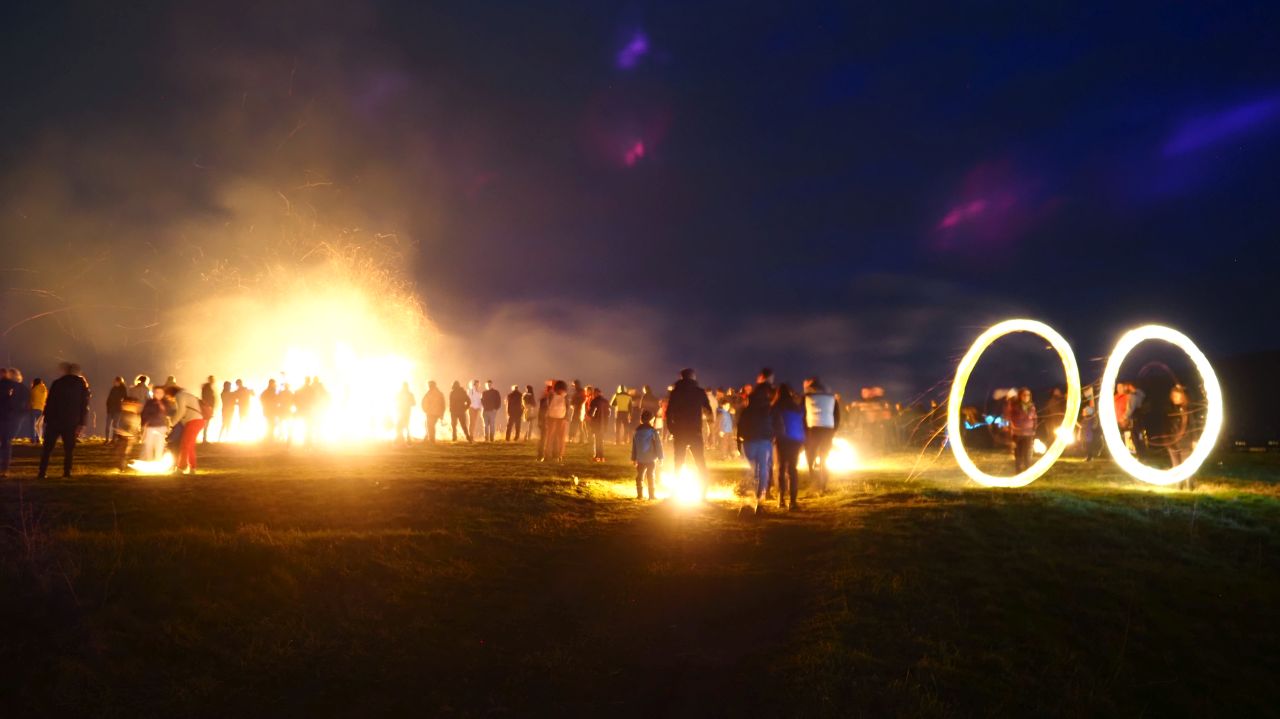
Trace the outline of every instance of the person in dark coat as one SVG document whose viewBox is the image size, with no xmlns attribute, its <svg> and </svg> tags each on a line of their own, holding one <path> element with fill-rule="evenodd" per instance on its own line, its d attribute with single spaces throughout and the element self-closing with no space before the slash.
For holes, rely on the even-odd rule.
<svg viewBox="0 0 1280 719">
<path fill-rule="evenodd" d="M 446 408 L 446 401 L 443 393 L 438 387 L 435 381 L 428 381 L 428 389 L 422 400 L 422 408 L 426 417 L 426 442 L 434 444 L 436 440 L 436 429 L 439 422 L 444 416 Z"/>
<path fill-rule="evenodd" d="M 6 478 L 11 459 L 12 443 L 18 432 L 19 427 L 26 416 L 29 397 L 27 389 L 22 382 L 20 373 L 14 369 L 0 368 L 0 479 Z"/>
<path fill-rule="evenodd" d="M 105 439 L 108 444 L 112 444 L 117 441 L 115 429 L 121 415 L 123 402 L 127 397 L 127 386 L 123 377 L 119 376 L 114 378 L 112 386 L 108 393 L 106 400 L 106 424 L 104 430 Z"/>
<path fill-rule="evenodd" d="M 771 404 L 773 399 L 773 393 L 770 385 L 763 383 L 756 385 L 751 394 L 747 405 L 739 416 L 737 437 L 742 447 L 742 452 L 749 462 L 756 487 L 756 514 L 763 513 L 763 501 L 769 489 L 772 473 L 774 429 Z"/>
<path fill-rule="evenodd" d="M 707 474 L 702 429 L 704 416 L 712 411 L 706 392 L 699 386 L 693 369 L 687 368 L 680 372 L 680 378 L 673 386 L 667 401 L 664 418 L 664 427 L 674 437 L 674 464 L 677 474 L 681 470 L 687 450 L 691 452 L 699 472 L 699 480 L 702 484 L 702 495 L 705 500 L 707 488 Z"/>
<path fill-rule="evenodd" d="M 468 442 L 473 441 L 469 429 L 468 411 L 471 405 L 470 398 L 459 382 L 455 380 L 450 391 L 449 400 L 450 422 L 452 430 L 452 438 L 455 443 L 458 439 L 457 434 L 460 425 L 464 436 Z"/>
<path fill-rule="evenodd" d="M 485 382 L 485 389 L 481 395 L 481 402 L 484 438 L 487 443 L 495 441 L 498 413 L 503 405 L 503 398 L 499 390 L 494 387 L 492 379 Z"/>
<path fill-rule="evenodd" d="M 610 411 L 609 399 L 605 398 L 601 389 L 595 388 L 590 396 L 586 409 L 586 422 L 589 426 L 593 442 L 593 462 L 604 462 L 604 436 Z"/>
<path fill-rule="evenodd" d="M 777 476 L 780 507 L 787 508 L 787 496 L 789 492 L 792 511 L 798 510 L 797 500 L 798 494 L 798 461 L 806 438 L 805 407 L 789 384 L 780 385 L 772 406 L 772 417 L 775 447 L 778 459 L 778 467 Z"/>
<path fill-rule="evenodd" d="M 87 422 L 91 393 L 87 382 L 80 374 L 80 367 L 74 364 L 64 363 L 60 366 L 64 374 L 50 385 L 45 411 L 45 428 L 42 452 L 37 479 L 45 479 L 51 455 L 58 440 L 62 439 L 64 450 L 63 477 L 71 477 L 74 449 L 78 436 Z"/>
<path fill-rule="evenodd" d="M 511 391 L 507 394 L 505 399 L 507 420 L 505 435 L 506 442 L 512 441 L 513 431 L 515 441 L 520 441 L 521 427 L 523 412 L 523 394 L 518 385 L 512 385 Z"/>
</svg>

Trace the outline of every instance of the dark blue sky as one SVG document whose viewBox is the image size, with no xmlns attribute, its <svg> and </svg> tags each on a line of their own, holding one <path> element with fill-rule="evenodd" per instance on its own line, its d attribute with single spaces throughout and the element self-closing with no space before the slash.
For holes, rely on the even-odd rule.
<svg viewBox="0 0 1280 719">
<path fill-rule="evenodd" d="M 692 362 L 732 379 L 765 361 L 797 374 L 816 370 L 848 381 L 922 388 L 941 376 L 979 326 L 1017 311 L 1050 322 L 1078 343 L 1082 359 L 1101 355 L 1120 329 L 1150 319 L 1179 326 L 1217 356 L 1275 347 L 1280 174 L 1280 10 L 1276 3 L 1007 3 L 965 7 L 955 3 L 328 3 L 230 3 L 210 9 L 34 3 L 5 10 L 3 52 L 5 245 L 28 248 L 50 231 L 78 248 L 129 256 L 184 241 L 178 226 L 197 220 L 210 227 L 252 221 L 226 198 L 229 186 L 277 189 L 330 224 L 394 233 L 415 243 L 405 262 L 433 318 L 449 335 L 563 342 L 569 366 L 585 342 L 615 347 L 614 365 L 650 374 Z M 65 225 L 19 223 L 52 176 L 81 216 Z M 514 367 L 496 352 L 469 357 L 496 372 Z M 661 350 L 638 349 L 618 333 L 640 335 Z"/>
</svg>

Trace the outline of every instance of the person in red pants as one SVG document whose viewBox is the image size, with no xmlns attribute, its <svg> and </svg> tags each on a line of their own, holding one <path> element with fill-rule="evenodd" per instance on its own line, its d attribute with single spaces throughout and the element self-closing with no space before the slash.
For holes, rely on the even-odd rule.
<svg viewBox="0 0 1280 719">
<path fill-rule="evenodd" d="M 206 425 L 199 398 L 180 387 L 173 387 L 170 392 L 174 398 L 173 431 L 180 432 L 179 449 L 176 460 L 176 468 L 178 472 L 186 474 L 195 474 L 197 462 L 196 457 L 196 448 L 200 432 Z"/>
</svg>

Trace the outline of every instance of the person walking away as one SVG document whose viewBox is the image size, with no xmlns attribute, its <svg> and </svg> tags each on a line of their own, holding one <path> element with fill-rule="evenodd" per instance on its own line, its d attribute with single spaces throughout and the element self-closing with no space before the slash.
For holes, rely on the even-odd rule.
<svg viewBox="0 0 1280 719">
<path fill-rule="evenodd" d="M 18 429 L 27 411 L 26 406 L 29 400 L 25 387 L 14 370 L 7 368 L 0 368 L 0 479 L 7 478 L 12 456 L 12 443 L 18 433 Z"/>
<path fill-rule="evenodd" d="M 614 444 L 619 445 L 623 443 L 626 431 L 630 428 L 632 421 L 632 398 L 624 385 L 618 385 L 616 392 L 610 401 L 610 405 L 615 414 L 615 431 Z"/>
<path fill-rule="evenodd" d="M 141 423 L 140 418 L 141 404 L 131 397 L 126 396 L 121 405 L 121 415 L 115 427 L 115 441 L 114 450 L 117 469 L 121 472 L 127 471 L 131 451 L 137 442 L 141 431 Z"/>
<path fill-rule="evenodd" d="M 397 395 L 397 413 L 395 441 L 408 445 L 411 441 L 410 430 L 410 423 L 411 413 L 416 401 L 407 381 L 402 383 L 402 385 Z"/>
<path fill-rule="evenodd" d="M 42 452 L 37 479 L 45 479 L 52 453 L 58 440 L 62 440 L 64 453 L 63 478 L 72 477 L 73 455 L 78 436 L 83 430 L 88 419 L 91 394 L 87 381 L 81 376 L 79 366 L 72 363 L 61 363 L 62 375 L 50 385 L 45 408 L 45 427 Z"/>
<path fill-rule="evenodd" d="M 498 415 L 503 403 L 501 392 L 495 388 L 492 380 L 486 380 L 485 389 L 481 396 L 481 404 L 485 442 L 491 442 L 495 440 Z"/>
<path fill-rule="evenodd" d="M 565 447 L 572 408 L 567 385 L 563 380 L 556 380 L 553 385 L 551 394 L 547 398 L 545 442 L 545 458 L 557 462 L 563 461 Z"/>
<path fill-rule="evenodd" d="M 805 380 L 804 388 L 805 424 L 806 428 L 805 449 L 809 475 L 820 493 L 826 493 L 829 479 L 827 460 L 832 447 L 834 437 L 841 420 L 840 406 L 835 395 L 828 391 L 816 376 Z"/>
<path fill-rule="evenodd" d="M 43 432 L 44 414 L 48 392 L 48 387 L 40 377 L 33 378 L 29 393 L 28 408 L 28 424 L 29 432 L 28 438 L 32 445 L 40 443 Z"/>
<path fill-rule="evenodd" d="M 803 448 L 806 437 L 805 407 L 789 384 L 780 385 L 772 406 L 772 420 L 778 469 L 777 474 L 780 508 L 787 508 L 787 497 L 789 492 L 791 511 L 798 511 L 798 469 L 799 455 Z"/>
<path fill-rule="evenodd" d="M 120 419 L 121 405 L 127 395 L 127 389 L 124 378 L 116 375 L 106 398 L 106 421 L 104 429 L 104 437 L 107 444 L 115 442 L 115 424 Z"/>
<path fill-rule="evenodd" d="M 640 423 L 636 428 L 632 437 L 631 459 L 636 468 L 636 492 L 638 500 L 644 498 L 643 489 L 647 481 L 648 498 L 652 501 L 656 499 L 655 490 L 655 468 L 663 462 L 663 448 L 661 439 L 652 424 L 654 416 L 651 412 L 642 411 L 640 415 Z"/>
<path fill-rule="evenodd" d="M 1009 418 L 1015 445 L 1015 472 L 1019 474 L 1031 466 L 1034 441 L 1038 422 L 1037 411 L 1032 400 L 1032 394 L 1029 388 L 1023 387 L 1019 391 L 1017 400 L 1011 408 Z"/>
<path fill-rule="evenodd" d="M 434 380 L 429 380 L 427 392 L 423 395 L 422 408 L 426 417 L 425 441 L 432 444 L 436 443 L 436 432 L 438 424 L 444 416 L 446 407 L 444 395 Z"/>
<path fill-rule="evenodd" d="M 587 419 L 593 440 L 593 462 L 605 462 L 604 449 L 605 433 L 610 411 L 610 400 L 605 397 L 603 391 L 599 388 L 595 388 L 592 396 L 587 405 L 586 410 Z"/>
<path fill-rule="evenodd" d="M 690 367 L 680 371 L 680 379 L 674 383 L 667 399 L 664 418 L 664 428 L 674 437 L 674 464 L 677 475 L 683 467 L 686 452 L 691 453 L 699 473 L 698 479 L 702 487 L 702 499 L 706 498 L 708 483 L 702 429 L 703 416 L 712 412 L 706 394 L 697 383 L 695 371 Z"/>
<path fill-rule="evenodd" d="M 579 380 L 575 379 L 572 383 L 572 391 L 569 395 L 572 409 L 571 415 L 569 420 L 567 440 L 571 442 L 583 441 L 582 428 L 583 411 L 587 398 L 585 390 Z"/>
<path fill-rule="evenodd" d="M 643 385 L 641 395 L 638 400 L 639 408 L 641 412 L 647 410 L 652 414 L 655 419 L 655 428 L 657 427 L 657 423 L 663 415 L 660 411 L 662 409 L 661 405 L 661 401 L 652 391 L 649 385 Z"/>
<path fill-rule="evenodd" d="M 193 394 L 180 387 L 172 387 L 168 389 L 173 395 L 174 406 L 173 419 L 173 432 L 180 433 L 175 469 L 180 473 L 194 475 L 197 468 L 197 456 L 196 449 L 201 431 L 205 422 L 200 400 Z"/>
<path fill-rule="evenodd" d="M 764 513 L 763 502 L 769 489 L 773 462 L 773 445 L 774 433 L 771 413 L 772 391 L 769 385 L 761 383 L 754 388 L 742 413 L 739 418 L 737 437 L 743 448 L 743 454 L 748 460 L 756 488 L 756 502 L 755 511 L 757 515 Z"/>
<path fill-rule="evenodd" d="M 526 385 L 526 389 L 522 397 L 524 432 L 525 439 L 533 439 L 533 431 L 538 415 L 538 401 L 534 393 L 532 385 Z"/>
<path fill-rule="evenodd" d="M 478 380 L 473 380 L 469 383 L 467 392 L 469 400 L 468 421 L 469 432 L 471 437 L 482 436 L 483 391 L 480 387 Z"/>
<path fill-rule="evenodd" d="M 221 424 L 219 430 L 217 442 L 221 443 L 229 432 L 233 421 L 236 405 L 236 394 L 230 381 L 223 381 L 220 395 L 221 407 Z"/>
<path fill-rule="evenodd" d="M 469 418 L 471 401 L 466 390 L 464 390 L 459 382 L 454 380 L 449 397 L 450 422 L 453 442 L 458 442 L 457 432 L 460 426 L 467 442 L 473 442 L 469 429 L 470 423 Z"/>
<path fill-rule="evenodd" d="M 149 399 L 143 405 L 140 417 L 143 438 L 142 457 L 143 461 L 152 462 L 158 460 L 165 450 L 165 441 L 169 428 L 169 422 L 165 399 L 165 389 L 157 386 Z"/>
<path fill-rule="evenodd" d="M 518 385 L 512 385 L 511 390 L 506 397 L 505 403 L 507 420 L 505 434 L 505 441 L 512 441 L 514 431 L 514 441 L 520 441 L 524 410 L 524 395 Z"/>
</svg>

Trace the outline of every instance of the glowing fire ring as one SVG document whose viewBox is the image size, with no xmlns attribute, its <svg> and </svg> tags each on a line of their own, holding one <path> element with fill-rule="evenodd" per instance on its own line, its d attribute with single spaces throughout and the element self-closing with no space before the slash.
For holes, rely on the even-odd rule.
<svg viewBox="0 0 1280 719">
<path fill-rule="evenodd" d="M 1223 395 L 1217 378 L 1207 358 L 1187 336 L 1171 328 L 1155 325 L 1147 325 L 1128 331 L 1123 335 L 1110 355 L 1102 377 L 1099 395 L 1099 421 L 1108 450 L 1117 464 L 1132 477 L 1151 484 L 1167 485 L 1186 480 L 1198 470 L 1215 446 L 1224 421 Z M 1166 470 L 1157 469 L 1144 465 L 1130 453 L 1123 439 L 1116 415 L 1114 397 L 1115 387 L 1122 362 L 1137 345 L 1147 340 L 1160 340 L 1177 346 L 1190 358 L 1201 376 L 1208 405 L 1206 420 L 1201 437 L 1191 455 L 1180 465 Z"/>
<path fill-rule="evenodd" d="M 990 487 L 1022 487 L 1042 476 L 1057 460 L 1065 450 L 1081 406 L 1081 385 L 1078 367 L 1071 346 L 1058 332 L 1042 322 L 1025 319 L 1014 319 L 1001 322 L 993 326 L 977 338 L 959 363 L 949 396 L 947 430 L 950 444 L 957 463 L 967 476 L 980 484 Z M 1011 477 L 1002 477 L 986 474 L 974 464 L 963 445 L 962 436 L 961 409 L 965 389 L 971 373 L 984 352 L 995 340 L 1015 332 L 1029 332 L 1046 339 L 1059 355 L 1065 371 L 1067 386 L 1065 414 L 1061 427 L 1054 432 L 1054 442 L 1036 462 L 1022 472 Z"/>
</svg>

